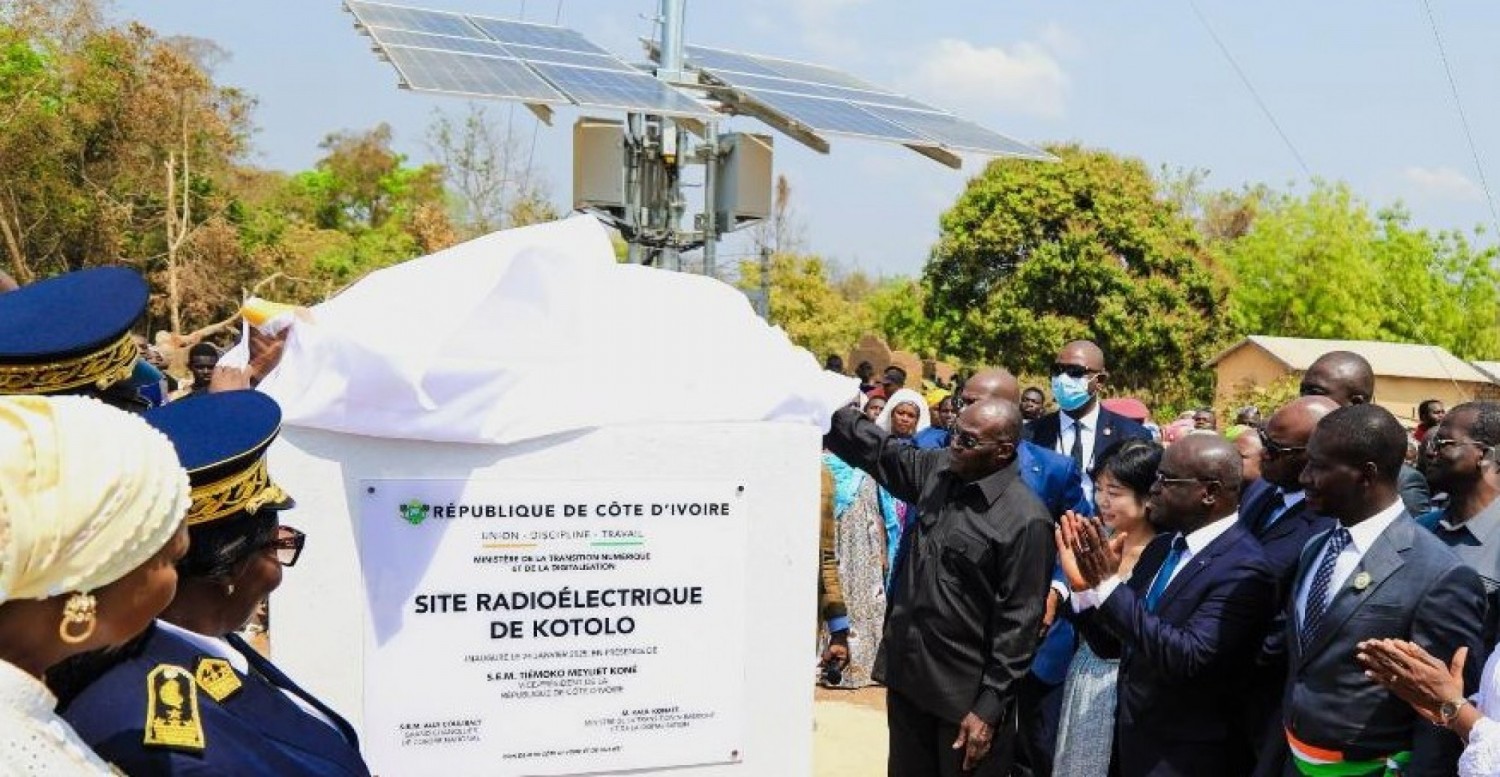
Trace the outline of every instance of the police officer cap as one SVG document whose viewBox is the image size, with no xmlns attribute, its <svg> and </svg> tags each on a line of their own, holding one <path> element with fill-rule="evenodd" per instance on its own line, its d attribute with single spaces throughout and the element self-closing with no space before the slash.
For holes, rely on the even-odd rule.
<svg viewBox="0 0 1500 777">
<path fill-rule="evenodd" d="M 148 285 L 138 273 L 127 268 L 109 267 L 77 271 L 28 285 L 0 296 L 0 394 L 73 394 L 101 390 L 131 375 L 139 353 L 129 334 L 129 328 L 146 311 Z"/>
<path fill-rule="evenodd" d="M 192 492 L 192 505 L 186 519 L 190 526 L 268 509 L 282 510 L 294 507 L 295 501 L 270 479 L 265 460 L 265 452 L 280 431 L 281 412 L 275 400 L 255 390 L 240 390 L 189 397 L 146 412 L 143 418 L 171 439 L 183 466 L 188 471 Z"/>
</svg>

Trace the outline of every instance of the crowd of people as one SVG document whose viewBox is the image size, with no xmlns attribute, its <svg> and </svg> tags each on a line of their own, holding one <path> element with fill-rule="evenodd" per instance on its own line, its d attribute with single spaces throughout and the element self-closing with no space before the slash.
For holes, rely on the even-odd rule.
<svg viewBox="0 0 1500 777">
<path fill-rule="evenodd" d="M 880 375 L 862 363 L 860 396 L 835 414 L 825 440 L 825 497 L 820 600 L 824 634 L 821 682 L 839 687 L 886 686 L 890 775 L 1216 776 L 1500 775 L 1500 660 L 1491 654 L 1500 630 L 1500 402 L 1423 403 L 1412 431 L 1374 402 L 1376 384 L 1370 364 L 1354 352 L 1327 352 L 1303 373 L 1299 397 L 1263 417 L 1253 408 L 1238 409 L 1221 432 L 1214 410 L 1195 409 L 1158 426 L 1138 399 L 1105 397 L 1109 374 L 1101 348 L 1080 340 L 1063 346 L 1051 368 L 1051 402 L 1003 369 L 983 369 L 952 390 L 914 391 L 899 367 Z"/>
<path fill-rule="evenodd" d="M 246 369 L 217 368 L 218 352 L 210 346 L 192 350 L 193 386 L 173 387 L 129 331 L 146 311 L 148 287 L 139 274 L 121 267 L 75 272 L 0 293 L 0 766 L 2 775 L 287 775 L 368 776 L 354 730 L 340 715 L 294 682 L 239 635 L 302 552 L 307 536 L 281 520 L 295 501 L 269 477 L 264 455 L 280 429 L 281 411 L 273 399 L 249 388 L 279 359 L 280 339 L 250 334 L 251 361 Z"/>
<path fill-rule="evenodd" d="M 1025 387 L 1006 369 L 983 369 L 952 388 L 923 394 L 900 368 L 862 374 L 860 395 L 833 415 L 824 442 L 820 612 L 825 630 L 821 682 L 842 688 L 886 687 L 891 775 L 1194 775 L 1500 775 L 1500 501 L 1500 402 L 1423 403 L 1414 431 L 1376 404 L 1371 366 L 1353 352 L 1326 353 L 1302 375 L 1301 396 L 1267 414 L 1239 411 L 1221 433 L 1213 411 L 1194 411 L 1158 426 L 1139 400 L 1107 397 L 1107 356 L 1094 342 L 1072 341 L 1056 354 L 1049 392 Z M 218 367 L 216 348 L 191 351 L 192 384 L 173 386 L 131 332 L 148 302 L 145 280 L 128 269 L 85 270 L 0 293 L 0 774 L 38 775 L 162 774 L 368 775 L 353 727 L 240 637 L 309 539 L 283 520 L 296 503 L 269 475 L 264 455 L 281 427 L 277 403 L 251 388 L 276 363 L 281 341 L 249 329 L 247 368 Z"/>
</svg>

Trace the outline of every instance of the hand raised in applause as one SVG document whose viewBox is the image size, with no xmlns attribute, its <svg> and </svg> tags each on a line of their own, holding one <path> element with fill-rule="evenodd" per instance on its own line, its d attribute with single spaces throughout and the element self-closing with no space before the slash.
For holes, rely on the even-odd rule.
<svg viewBox="0 0 1500 777">
<path fill-rule="evenodd" d="M 1096 587 L 1105 580 L 1116 575 L 1122 563 L 1124 540 L 1123 536 L 1108 538 L 1101 522 L 1094 518 L 1087 518 L 1071 512 L 1063 516 L 1063 523 L 1069 539 L 1080 576 L 1090 589 Z"/>
<path fill-rule="evenodd" d="M 1443 724 L 1438 710 L 1444 703 L 1464 697 L 1464 670 L 1468 649 L 1460 646 L 1448 665 L 1416 644 L 1400 639 L 1376 639 L 1363 641 L 1357 647 L 1356 659 L 1366 669 L 1365 674 L 1410 705 L 1419 714 L 1434 724 Z"/>
</svg>

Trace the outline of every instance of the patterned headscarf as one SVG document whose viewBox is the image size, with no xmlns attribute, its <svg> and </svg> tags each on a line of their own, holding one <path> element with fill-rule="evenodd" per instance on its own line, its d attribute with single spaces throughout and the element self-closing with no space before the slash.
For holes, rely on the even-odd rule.
<svg viewBox="0 0 1500 777">
<path fill-rule="evenodd" d="M 89 592 L 120 579 L 150 559 L 170 540 L 181 524 L 190 503 L 188 479 L 169 440 L 138 417 L 116 410 L 94 399 L 76 396 L 0 396 L 0 600 L 44 599 L 70 592 Z"/>
</svg>

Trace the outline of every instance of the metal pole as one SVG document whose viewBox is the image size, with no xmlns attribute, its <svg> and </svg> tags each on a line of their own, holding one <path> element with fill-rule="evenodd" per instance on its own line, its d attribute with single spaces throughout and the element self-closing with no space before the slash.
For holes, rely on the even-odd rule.
<svg viewBox="0 0 1500 777">
<path fill-rule="evenodd" d="M 709 122 L 707 126 L 704 153 L 705 174 L 704 181 L 703 248 L 703 275 L 717 278 L 716 249 L 718 234 L 716 208 L 717 165 L 719 154 L 717 122 Z"/>
<path fill-rule="evenodd" d="M 769 321 L 771 309 L 771 249 L 767 246 L 762 246 L 760 254 L 760 266 L 761 314 L 764 320 Z"/>
<path fill-rule="evenodd" d="M 660 42 L 661 58 L 661 67 L 658 71 L 658 79 L 673 82 L 682 80 L 684 49 L 684 28 L 686 0 L 661 0 L 660 11 L 662 22 L 662 38 Z"/>
</svg>

